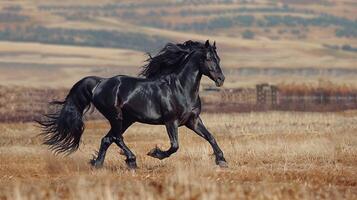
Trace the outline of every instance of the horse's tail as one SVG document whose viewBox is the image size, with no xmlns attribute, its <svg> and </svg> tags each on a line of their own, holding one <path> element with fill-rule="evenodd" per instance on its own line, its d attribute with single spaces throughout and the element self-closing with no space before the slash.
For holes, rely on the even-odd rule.
<svg viewBox="0 0 357 200">
<path fill-rule="evenodd" d="M 50 104 L 59 106 L 56 111 L 50 114 L 44 115 L 44 119 L 36 121 L 40 124 L 42 131 L 41 135 L 45 136 L 43 144 L 49 145 L 51 150 L 52 150 L 56 153 L 64 153 L 69 154 L 77 150 L 79 146 L 81 136 L 84 130 L 83 116 L 86 108 L 89 109 L 92 98 L 92 91 L 97 85 L 101 80 L 101 78 L 92 76 L 84 78 L 76 83 L 70 90 L 67 96 L 64 101 L 54 101 L 50 103 Z"/>
</svg>

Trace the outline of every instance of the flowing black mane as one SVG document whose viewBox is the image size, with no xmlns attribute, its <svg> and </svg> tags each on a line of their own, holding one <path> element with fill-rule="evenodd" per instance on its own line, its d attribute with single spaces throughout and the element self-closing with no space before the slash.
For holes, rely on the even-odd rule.
<svg viewBox="0 0 357 200">
<path fill-rule="evenodd" d="M 143 66 L 143 70 L 138 74 L 147 78 L 156 78 L 168 74 L 172 73 L 178 65 L 178 64 L 182 62 L 189 53 L 193 51 L 204 47 L 204 43 L 196 42 L 189 40 L 185 42 L 177 44 L 169 43 L 154 56 L 152 57 L 148 52 L 149 58 L 145 61 L 148 63 Z"/>
</svg>

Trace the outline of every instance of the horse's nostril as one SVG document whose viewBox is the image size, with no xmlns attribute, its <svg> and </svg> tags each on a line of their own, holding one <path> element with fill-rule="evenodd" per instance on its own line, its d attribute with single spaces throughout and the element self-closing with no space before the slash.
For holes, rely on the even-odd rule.
<svg viewBox="0 0 357 200">
<path fill-rule="evenodd" d="M 219 78 L 218 76 L 218 80 L 223 82 L 225 79 L 225 77 L 224 76 L 220 76 Z"/>
</svg>

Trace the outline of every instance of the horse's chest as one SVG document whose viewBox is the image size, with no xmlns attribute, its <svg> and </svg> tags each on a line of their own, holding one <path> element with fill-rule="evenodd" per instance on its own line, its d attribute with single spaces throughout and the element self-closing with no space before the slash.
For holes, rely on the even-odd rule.
<svg viewBox="0 0 357 200">
<path fill-rule="evenodd" d="M 186 123 L 188 120 L 194 116 L 198 116 L 200 111 L 200 108 L 196 107 L 190 107 L 187 111 L 183 112 L 178 119 L 179 120 L 181 125 Z"/>
</svg>

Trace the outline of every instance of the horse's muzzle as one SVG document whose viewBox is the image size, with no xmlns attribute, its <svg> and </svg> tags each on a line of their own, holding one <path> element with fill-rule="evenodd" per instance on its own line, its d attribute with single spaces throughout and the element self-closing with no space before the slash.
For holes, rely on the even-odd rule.
<svg viewBox="0 0 357 200">
<path fill-rule="evenodd" d="M 215 81 L 216 86 L 219 87 L 223 86 L 225 78 L 224 75 L 221 75 L 220 77 L 219 75 Z"/>
</svg>

